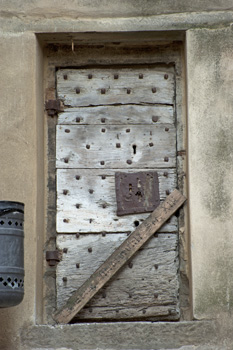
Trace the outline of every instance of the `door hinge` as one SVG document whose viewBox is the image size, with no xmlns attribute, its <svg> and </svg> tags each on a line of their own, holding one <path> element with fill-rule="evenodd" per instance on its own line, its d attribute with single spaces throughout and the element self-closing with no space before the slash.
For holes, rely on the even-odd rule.
<svg viewBox="0 0 233 350">
<path fill-rule="evenodd" d="M 60 263 L 61 259 L 61 252 L 57 250 L 53 251 L 46 251 L 46 261 L 47 261 L 49 266 L 56 266 L 59 261 Z"/>
<path fill-rule="evenodd" d="M 63 106 L 64 108 L 62 101 L 58 99 L 54 100 L 47 100 L 45 103 L 45 110 L 46 110 L 48 115 L 51 116 L 53 116 L 57 114 L 58 113 L 63 111 Z"/>
</svg>

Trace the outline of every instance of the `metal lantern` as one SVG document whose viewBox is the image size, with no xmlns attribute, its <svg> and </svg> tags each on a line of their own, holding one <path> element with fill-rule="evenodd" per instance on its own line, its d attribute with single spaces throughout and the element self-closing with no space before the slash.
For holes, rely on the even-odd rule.
<svg viewBox="0 0 233 350">
<path fill-rule="evenodd" d="M 23 300 L 24 292 L 24 231 L 23 227 L 24 219 L 24 204 L 19 202 L 5 201 L 0 201 L 0 307 L 3 308 L 14 306 L 19 304 Z"/>
</svg>

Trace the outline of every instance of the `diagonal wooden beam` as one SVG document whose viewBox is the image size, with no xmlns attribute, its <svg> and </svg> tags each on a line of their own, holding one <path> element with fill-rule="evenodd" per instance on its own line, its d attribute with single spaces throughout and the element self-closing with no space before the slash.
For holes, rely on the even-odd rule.
<svg viewBox="0 0 233 350">
<path fill-rule="evenodd" d="M 186 199 L 178 190 L 174 190 L 166 199 L 163 203 L 158 206 L 150 216 L 134 231 L 90 277 L 79 289 L 77 289 L 62 308 L 55 313 L 54 320 L 58 323 L 69 323 L 72 319 L 86 304 L 119 270 L 142 246 L 177 210 L 185 201 Z"/>
</svg>

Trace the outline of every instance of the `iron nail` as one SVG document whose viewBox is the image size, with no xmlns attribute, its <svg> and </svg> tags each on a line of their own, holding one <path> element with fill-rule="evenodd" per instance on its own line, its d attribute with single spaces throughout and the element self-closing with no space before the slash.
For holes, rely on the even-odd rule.
<svg viewBox="0 0 233 350">
<path fill-rule="evenodd" d="M 130 129 L 126 129 L 126 132 L 129 133 L 130 131 Z"/>
<path fill-rule="evenodd" d="M 68 77 L 67 74 L 64 74 L 63 77 L 64 80 L 67 80 Z"/>
<path fill-rule="evenodd" d="M 106 163 L 103 161 L 101 161 L 100 164 L 103 165 Z"/>
<path fill-rule="evenodd" d="M 168 190 L 166 190 L 166 195 L 169 195 L 170 193 L 170 191 Z"/>
<path fill-rule="evenodd" d="M 78 233 L 76 233 L 76 238 L 79 238 L 80 236 L 80 234 Z"/>
<path fill-rule="evenodd" d="M 106 130 L 107 129 L 103 128 L 101 130 L 104 134 Z"/>
<path fill-rule="evenodd" d="M 92 248 L 90 246 L 88 249 L 89 254 L 90 253 L 92 252 Z"/>
<path fill-rule="evenodd" d="M 86 145 L 86 148 L 89 149 L 90 149 L 90 145 Z"/>
<path fill-rule="evenodd" d="M 133 263 L 131 262 L 129 262 L 128 265 L 129 268 L 132 268 L 133 267 Z"/>
<path fill-rule="evenodd" d="M 63 248 L 63 253 L 67 253 L 68 252 L 68 248 Z"/>
<path fill-rule="evenodd" d="M 103 204 L 102 207 L 105 208 L 107 207 L 106 204 Z"/>
<path fill-rule="evenodd" d="M 64 158 L 64 162 L 67 163 L 69 162 L 69 158 Z"/>
<path fill-rule="evenodd" d="M 157 90 L 154 86 L 152 89 L 152 93 L 156 93 Z"/>
<path fill-rule="evenodd" d="M 143 74 L 140 73 L 139 75 L 139 79 L 143 79 Z"/>
<path fill-rule="evenodd" d="M 76 208 L 79 209 L 80 208 L 80 204 L 76 204 Z"/>
<path fill-rule="evenodd" d="M 158 116 L 152 116 L 152 120 L 153 122 L 157 122 L 158 120 Z"/>
<path fill-rule="evenodd" d="M 67 282 L 67 277 L 63 277 L 63 282 Z"/>
<path fill-rule="evenodd" d="M 119 75 L 118 74 L 114 74 L 114 79 L 118 79 L 119 77 Z"/>
<path fill-rule="evenodd" d="M 155 264 L 154 266 L 157 271 L 158 268 L 158 264 Z"/>
<path fill-rule="evenodd" d="M 68 223 L 70 221 L 67 219 L 63 219 L 64 224 L 65 223 Z"/>
<path fill-rule="evenodd" d="M 116 148 L 120 148 L 121 146 L 121 144 L 120 143 L 116 143 Z"/>
<path fill-rule="evenodd" d="M 89 189 L 89 193 L 92 194 L 93 194 L 94 190 L 93 189 Z"/>
<path fill-rule="evenodd" d="M 131 89 L 127 89 L 127 94 L 130 94 L 131 93 Z"/>
<path fill-rule="evenodd" d="M 76 93 L 79 94 L 80 94 L 80 88 L 76 88 Z"/>
<path fill-rule="evenodd" d="M 102 88 L 101 90 L 101 94 L 105 94 L 106 93 L 106 89 Z"/>
<path fill-rule="evenodd" d="M 167 126 L 165 129 L 166 132 L 170 130 L 169 129 Z"/>
<path fill-rule="evenodd" d="M 104 175 L 101 176 L 102 179 L 106 179 L 106 176 Z"/>
<path fill-rule="evenodd" d="M 158 293 L 154 293 L 154 298 L 158 299 L 156 298 L 158 298 Z"/>
<path fill-rule="evenodd" d="M 164 80 L 165 78 L 167 81 L 168 77 L 168 74 L 165 74 L 164 76 Z"/>
<path fill-rule="evenodd" d="M 151 147 L 154 145 L 151 141 L 149 144 L 150 148 Z"/>
<path fill-rule="evenodd" d="M 105 118 L 101 118 L 101 122 L 104 123 L 105 123 L 106 119 Z"/>
<path fill-rule="evenodd" d="M 66 195 L 68 194 L 68 190 L 64 189 L 66 190 L 63 190 L 63 194 Z"/>
<path fill-rule="evenodd" d="M 127 160 L 127 164 L 130 164 L 128 165 L 132 164 L 132 160 Z"/>
<path fill-rule="evenodd" d="M 76 263 L 76 268 L 79 268 L 80 266 L 80 264 L 78 263 Z"/>
<path fill-rule="evenodd" d="M 89 74 L 88 77 L 88 79 L 92 79 L 93 75 L 92 77 L 92 74 Z"/>
<path fill-rule="evenodd" d="M 79 123 L 81 120 L 80 116 L 79 118 L 78 116 L 76 119 L 76 123 L 77 121 Z"/>
<path fill-rule="evenodd" d="M 70 133 L 70 129 L 65 129 L 66 134 L 67 133 Z"/>
<path fill-rule="evenodd" d="M 168 172 L 165 172 L 163 173 L 164 177 L 168 177 Z"/>
<path fill-rule="evenodd" d="M 102 232 L 102 236 L 105 237 L 106 235 L 106 233 L 104 232 Z"/>
<path fill-rule="evenodd" d="M 75 178 L 77 179 L 75 180 L 80 180 L 80 176 L 78 175 L 77 174 Z"/>
<path fill-rule="evenodd" d="M 167 162 L 169 161 L 169 158 L 168 157 L 164 157 L 164 161 Z"/>
</svg>

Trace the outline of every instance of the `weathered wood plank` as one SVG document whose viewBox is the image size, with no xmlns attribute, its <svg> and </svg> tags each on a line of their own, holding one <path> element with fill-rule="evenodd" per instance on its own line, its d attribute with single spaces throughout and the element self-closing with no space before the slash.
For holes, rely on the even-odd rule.
<svg viewBox="0 0 233 350">
<path fill-rule="evenodd" d="M 58 168 L 137 168 L 176 167 L 176 129 L 170 125 L 167 129 L 165 126 L 147 125 L 140 126 L 132 125 L 130 127 L 114 125 L 102 126 L 97 127 L 93 125 L 71 125 L 68 127 L 60 124 L 57 128 L 57 160 L 56 164 Z"/>
<path fill-rule="evenodd" d="M 177 234 L 159 234 L 144 245 L 144 246 L 132 259 L 129 265 L 123 267 L 109 283 L 107 283 L 103 290 L 96 294 L 84 309 L 77 315 L 77 319 L 120 319 L 145 318 L 152 317 L 156 318 L 163 317 L 170 317 L 170 310 L 176 310 L 178 299 L 178 278 L 177 271 L 178 265 Z M 98 235 L 80 235 L 78 239 L 75 235 L 59 235 L 57 241 L 58 248 L 67 250 L 57 268 L 57 308 L 62 307 L 66 301 L 76 289 L 80 287 L 91 275 L 128 236 L 125 234 L 106 234 L 106 236 Z M 67 282 L 62 281 L 64 276 L 67 278 Z M 87 250 L 92 248 L 91 253 Z M 172 314 L 173 319 L 176 314 Z"/>
<path fill-rule="evenodd" d="M 151 103 L 174 104 L 174 76 L 171 72 L 159 71 L 155 68 L 144 68 L 124 68 L 80 69 L 60 69 L 57 73 L 57 88 L 58 98 L 63 100 L 65 105 L 74 106 L 109 105 L 118 103 L 123 104 L 142 104 Z M 117 79 L 113 79 L 115 75 L 119 75 Z M 139 78 L 139 74 L 143 75 L 142 79 Z"/>
<path fill-rule="evenodd" d="M 103 171 L 99 169 L 57 169 L 57 232 L 67 233 L 82 232 L 130 232 L 134 230 L 136 225 L 148 217 L 148 214 L 143 214 L 129 215 L 120 217 L 116 215 L 117 209 L 115 190 L 115 170 L 108 170 Z M 159 179 L 160 201 L 164 200 L 167 196 L 166 191 L 172 192 L 176 187 L 176 169 L 155 169 L 158 173 Z M 169 223 L 167 223 L 159 230 L 162 232 L 175 232 L 177 229 L 177 219 L 174 215 Z M 129 172 L 133 172 L 132 168 Z"/>
<path fill-rule="evenodd" d="M 154 212 L 124 241 L 96 271 L 68 300 L 66 304 L 58 311 L 54 317 L 55 320 L 60 323 L 66 323 L 70 321 L 87 303 L 120 269 L 126 262 L 130 260 L 137 250 L 139 250 L 143 245 L 164 223 L 185 201 L 185 197 L 178 191 L 174 190 L 160 206 L 156 208 Z"/>
<path fill-rule="evenodd" d="M 124 125 L 137 124 L 174 124 L 175 120 L 173 106 L 161 106 L 151 105 L 147 106 L 121 105 L 117 105 L 113 106 L 99 106 L 89 107 L 69 108 L 64 110 L 64 113 L 60 113 L 58 117 L 58 124 L 75 124 L 100 124 L 104 125 L 115 124 L 115 125 L 120 124 Z"/>
</svg>

